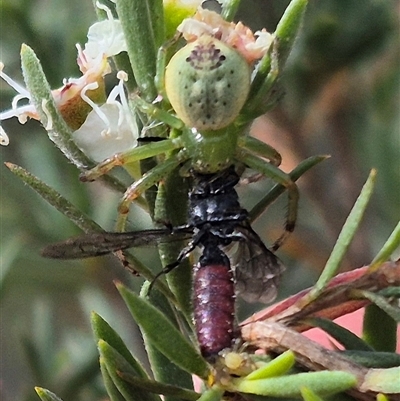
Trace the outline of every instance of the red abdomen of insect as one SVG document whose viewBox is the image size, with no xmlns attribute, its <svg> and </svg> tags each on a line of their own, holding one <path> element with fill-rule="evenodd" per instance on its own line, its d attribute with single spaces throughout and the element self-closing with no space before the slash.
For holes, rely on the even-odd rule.
<svg viewBox="0 0 400 401">
<path fill-rule="evenodd" d="M 202 265 L 200 262 L 195 269 L 193 283 L 193 294 L 194 318 L 198 341 L 202 355 L 206 358 L 214 356 L 219 353 L 222 349 L 231 347 L 234 334 L 234 325 L 235 297 L 233 275 L 229 265 L 220 264 L 210 265 Z"/>
</svg>

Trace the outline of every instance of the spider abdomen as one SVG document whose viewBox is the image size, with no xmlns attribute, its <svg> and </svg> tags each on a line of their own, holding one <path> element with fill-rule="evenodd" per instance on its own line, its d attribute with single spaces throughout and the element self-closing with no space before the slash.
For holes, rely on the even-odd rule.
<svg viewBox="0 0 400 401">
<path fill-rule="evenodd" d="M 235 120 L 242 108 L 247 98 L 250 86 L 250 67 L 242 55 L 236 50 L 217 39 L 207 35 L 202 35 L 195 41 L 188 44 L 177 52 L 170 61 L 167 67 L 165 75 L 165 87 L 168 98 L 177 115 L 187 126 L 200 130 L 218 130 L 227 126 Z"/>
</svg>

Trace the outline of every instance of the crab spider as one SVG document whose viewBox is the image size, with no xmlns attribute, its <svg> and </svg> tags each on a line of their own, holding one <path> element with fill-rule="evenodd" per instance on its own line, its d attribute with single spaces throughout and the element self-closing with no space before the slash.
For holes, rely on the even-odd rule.
<svg viewBox="0 0 400 401">
<path fill-rule="evenodd" d="M 288 174 L 279 169 L 281 157 L 277 151 L 267 144 L 247 135 L 246 127 L 254 118 L 245 112 L 254 97 L 253 93 L 257 93 L 251 82 L 251 67 L 239 52 L 214 37 L 204 34 L 176 52 L 164 70 L 166 49 L 162 48 L 159 54 L 157 80 L 162 84 L 161 93 L 165 92 L 174 114 L 153 104 L 148 103 L 135 94 L 132 99 L 135 106 L 152 120 L 159 121 L 169 126 L 173 133 L 169 138 L 143 145 L 122 153 L 116 154 L 81 175 L 82 181 L 92 181 L 114 168 L 162 154 L 166 155 L 165 160 L 153 168 L 132 184 L 126 191 L 118 207 L 119 215 L 116 228 L 123 232 L 131 202 L 151 187 L 165 178 L 178 166 L 182 166 L 182 171 L 194 170 L 198 173 L 212 174 L 234 165 L 244 165 L 284 186 L 288 192 L 288 208 L 285 231 L 273 245 L 273 250 L 278 249 L 294 228 L 296 220 L 299 194 L 297 186 Z M 274 63 L 274 52 L 272 51 L 271 69 L 266 79 L 270 81 L 266 93 L 270 90 L 278 75 L 277 67 Z"/>
</svg>

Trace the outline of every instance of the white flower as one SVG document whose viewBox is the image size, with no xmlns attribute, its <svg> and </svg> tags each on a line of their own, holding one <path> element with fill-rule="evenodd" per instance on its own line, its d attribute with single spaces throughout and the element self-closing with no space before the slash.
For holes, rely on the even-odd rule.
<svg viewBox="0 0 400 401">
<path fill-rule="evenodd" d="M 113 18 L 110 10 L 99 3 L 98 7 L 104 9 L 107 13 L 108 19 L 94 24 L 88 29 L 88 40 L 83 49 L 77 44 L 78 53 L 77 62 L 82 73 L 81 77 L 64 79 L 63 86 L 52 91 L 53 98 L 58 109 L 69 127 L 74 130 L 78 129 L 85 120 L 90 110 L 88 102 L 84 100 L 82 94 L 99 104 L 105 101 L 104 86 L 104 76 L 112 71 L 106 59 L 127 49 L 119 21 Z M 12 102 L 11 109 L 0 112 L 0 121 L 14 117 L 18 117 L 19 123 L 24 124 L 29 118 L 40 119 L 35 107 L 31 102 L 31 95 L 28 90 L 16 82 L 3 72 L 4 65 L 0 61 L 0 77 L 6 81 L 17 93 Z M 9 141 L 4 129 L 0 127 L 0 145 L 7 145 Z M 25 103 L 21 105 L 20 101 L 25 99 Z"/>
<path fill-rule="evenodd" d="M 13 99 L 11 105 L 11 109 L 4 111 L 0 113 L 0 122 L 13 117 L 17 117 L 20 123 L 23 124 L 30 118 L 37 118 L 37 113 L 35 107 L 31 103 L 31 96 L 28 90 L 24 87 L 15 81 L 10 77 L 3 72 L 4 64 L 0 61 L 0 77 L 10 86 L 18 93 Z M 5 146 L 9 144 L 9 139 L 3 128 L 0 125 L 0 145 Z M 27 102 L 20 106 L 19 104 L 24 98 Z"/>
<path fill-rule="evenodd" d="M 90 98 L 86 97 L 84 91 L 81 95 L 84 100 L 93 108 L 80 128 L 72 134 L 74 140 L 78 147 L 88 156 L 95 161 L 99 162 L 110 157 L 115 154 L 121 152 L 131 149 L 137 145 L 138 128 L 129 108 L 123 86 L 123 81 L 127 79 L 127 74 L 121 71 L 116 75 L 120 80 L 119 84 L 111 91 L 106 103 L 99 107 Z M 117 97 L 120 97 L 120 102 L 116 101 Z"/>
<path fill-rule="evenodd" d="M 94 23 L 89 29 L 87 36 L 88 40 L 83 51 L 87 62 L 90 59 L 96 60 L 99 55 L 103 55 L 107 58 L 118 54 L 127 49 L 126 44 L 121 25 L 119 20 L 113 18 L 113 16 L 109 8 L 98 2 L 95 5 L 106 12 L 109 19 Z"/>
<path fill-rule="evenodd" d="M 213 11 L 203 9 L 199 7 L 196 13 L 193 17 L 184 19 L 177 29 L 182 33 L 185 39 L 189 42 L 195 41 L 200 36 L 205 34 L 213 36 L 234 48 L 243 55 L 249 64 L 262 58 L 268 50 L 273 40 L 273 35 L 269 33 L 264 29 L 253 34 L 253 32 L 241 22 L 235 23 L 226 21 L 217 13 Z M 255 36 L 258 36 L 257 40 Z"/>
</svg>

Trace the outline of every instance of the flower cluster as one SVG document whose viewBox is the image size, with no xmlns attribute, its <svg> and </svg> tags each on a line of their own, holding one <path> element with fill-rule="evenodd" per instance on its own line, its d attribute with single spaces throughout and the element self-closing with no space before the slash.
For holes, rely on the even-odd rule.
<svg viewBox="0 0 400 401">
<path fill-rule="evenodd" d="M 218 13 L 204 9 L 199 8 L 193 17 L 185 19 L 177 28 L 183 35 L 185 39 L 189 42 L 196 40 L 200 36 L 206 34 L 215 37 L 234 48 L 243 55 L 246 60 L 251 63 L 262 58 L 271 46 L 273 39 L 273 35 L 269 33 L 264 29 L 254 33 L 241 22 L 235 23 L 225 21 Z"/>
<path fill-rule="evenodd" d="M 87 41 L 83 49 L 78 45 L 77 63 L 82 74 L 79 78 L 69 78 L 64 80 L 62 87 L 52 90 L 52 96 L 61 115 L 71 130 L 71 136 L 78 147 L 95 162 L 99 162 L 116 153 L 131 149 L 137 145 L 138 129 L 135 117 L 128 104 L 124 83 L 128 78 L 126 72 L 120 71 L 116 74 L 119 82 L 106 97 L 105 90 L 104 77 L 112 71 L 107 59 L 127 50 L 124 34 L 119 20 L 114 18 L 110 10 L 98 2 L 97 6 L 107 12 L 107 19 L 93 24 L 88 30 Z M 218 13 L 200 8 L 200 0 L 190 0 L 183 4 L 179 2 L 182 13 L 191 17 L 179 20 L 178 30 L 189 43 L 202 35 L 210 35 L 228 44 L 241 53 L 250 64 L 259 59 L 267 52 L 273 39 L 272 35 L 263 30 L 255 33 L 241 23 L 226 22 Z M 0 63 L 0 75 L 17 93 L 12 102 L 11 109 L 0 113 L 0 122 L 16 116 L 22 125 L 30 118 L 39 119 L 38 113 L 32 102 L 32 97 L 28 90 L 16 82 L 3 71 L 4 65 Z M 176 0 L 164 0 L 165 13 L 178 6 Z M 0 145 L 8 145 L 9 138 L 0 124 Z M 50 118 L 46 128 L 51 129 L 52 123 Z M 45 103 L 42 108 L 46 111 Z"/>
</svg>

